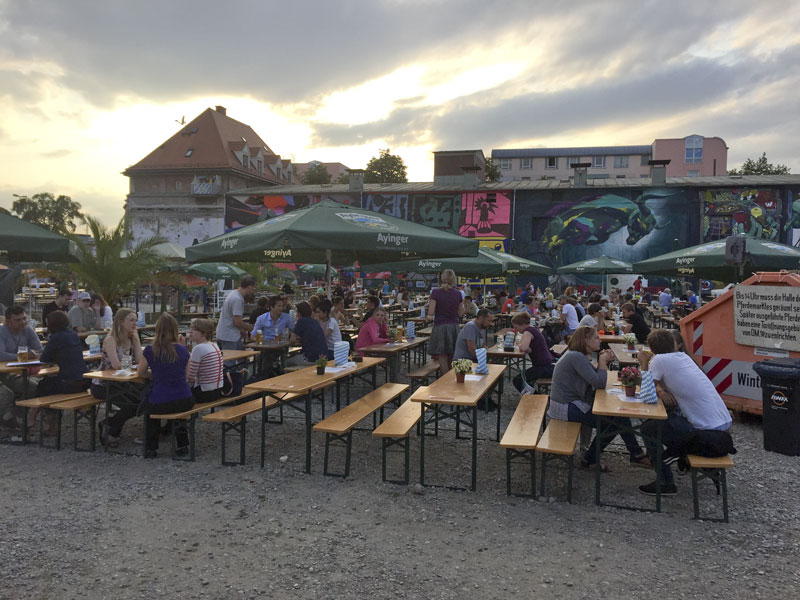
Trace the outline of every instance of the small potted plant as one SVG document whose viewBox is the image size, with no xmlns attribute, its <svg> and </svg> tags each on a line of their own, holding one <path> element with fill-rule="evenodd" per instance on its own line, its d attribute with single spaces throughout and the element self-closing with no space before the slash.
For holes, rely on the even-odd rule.
<svg viewBox="0 0 800 600">
<path fill-rule="evenodd" d="M 328 360 L 325 355 L 320 355 L 318 359 L 315 361 L 316 371 L 317 375 L 324 375 Z"/>
<path fill-rule="evenodd" d="M 619 380 L 625 390 L 626 396 L 635 397 L 636 386 L 641 383 L 641 373 L 638 368 L 630 366 L 623 368 L 619 373 Z"/>
<path fill-rule="evenodd" d="M 623 340 L 627 345 L 628 350 L 634 350 L 637 339 L 635 335 L 631 333 L 623 335 Z"/>
<path fill-rule="evenodd" d="M 396 330 L 389 328 L 387 332 L 387 337 L 390 343 L 392 343 L 396 341 Z"/>
<path fill-rule="evenodd" d="M 473 364 L 471 360 L 467 359 L 460 359 L 452 361 L 451 365 L 456 375 L 456 383 L 463 383 L 465 380 L 465 375 L 472 372 Z"/>
</svg>

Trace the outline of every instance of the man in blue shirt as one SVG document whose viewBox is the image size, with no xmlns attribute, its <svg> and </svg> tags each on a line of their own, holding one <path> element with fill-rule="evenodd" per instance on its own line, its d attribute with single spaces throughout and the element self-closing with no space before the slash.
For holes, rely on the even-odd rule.
<svg viewBox="0 0 800 600">
<path fill-rule="evenodd" d="M 669 288 L 665 288 L 659 295 L 659 305 L 665 309 L 665 310 L 669 310 L 672 302 L 672 296 L 670 292 Z"/>
<path fill-rule="evenodd" d="M 270 310 L 264 313 L 257 318 L 251 336 L 255 337 L 259 330 L 262 332 L 264 340 L 273 340 L 277 335 L 294 330 L 290 315 L 284 312 L 285 307 L 284 300 L 278 296 L 272 296 L 269 302 Z"/>
</svg>

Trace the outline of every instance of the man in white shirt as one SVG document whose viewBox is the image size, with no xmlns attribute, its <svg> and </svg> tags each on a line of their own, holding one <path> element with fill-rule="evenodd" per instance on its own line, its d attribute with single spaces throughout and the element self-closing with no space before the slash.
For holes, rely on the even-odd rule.
<svg viewBox="0 0 800 600">
<path fill-rule="evenodd" d="M 646 340 L 652 352 L 639 351 L 638 360 L 643 370 L 652 374 L 658 394 L 669 414 L 667 421 L 663 423 L 662 442 L 672 450 L 669 455 L 662 457 L 661 473 L 662 483 L 662 494 L 673 495 L 677 492 L 670 464 L 679 457 L 678 449 L 686 435 L 696 430 L 713 430 L 726 431 L 730 428 L 732 420 L 729 412 L 710 379 L 685 352 L 676 352 L 674 339 L 669 330 L 660 329 L 652 332 Z M 658 422 L 651 420 L 642 425 L 642 434 L 649 437 L 644 441 L 652 462 L 656 464 L 656 445 L 653 439 L 656 433 Z M 638 487 L 641 492 L 648 495 L 655 495 L 655 482 Z"/>
<path fill-rule="evenodd" d="M 253 298 L 256 288 L 256 281 L 253 276 L 245 275 L 240 282 L 239 288 L 230 292 L 226 297 L 221 310 L 216 332 L 217 343 L 220 349 L 229 349 L 240 350 L 244 349 L 244 339 L 250 334 L 251 326 L 243 317 L 245 302 Z"/>
<path fill-rule="evenodd" d="M 579 327 L 579 321 L 575 307 L 569 302 L 569 298 L 565 295 L 561 295 L 559 298 L 559 303 L 561 307 L 561 319 L 564 324 L 563 335 L 570 335 Z"/>
</svg>

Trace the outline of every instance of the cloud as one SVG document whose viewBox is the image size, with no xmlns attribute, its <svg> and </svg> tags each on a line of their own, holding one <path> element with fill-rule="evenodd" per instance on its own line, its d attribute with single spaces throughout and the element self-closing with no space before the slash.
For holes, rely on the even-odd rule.
<svg viewBox="0 0 800 600">
<path fill-rule="evenodd" d="M 74 150 L 62 148 L 63 149 L 59 149 L 43 153 L 46 158 L 62 158 L 69 155 L 73 154 Z"/>
</svg>

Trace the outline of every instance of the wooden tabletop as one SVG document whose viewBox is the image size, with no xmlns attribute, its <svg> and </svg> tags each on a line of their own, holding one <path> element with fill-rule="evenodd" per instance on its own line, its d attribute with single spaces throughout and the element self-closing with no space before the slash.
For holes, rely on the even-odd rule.
<svg viewBox="0 0 800 600">
<path fill-rule="evenodd" d="M 615 389 L 622 390 L 622 386 L 618 382 L 618 372 L 608 372 L 607 386 L 605 390 L 596 389 L 592 412 L 596 415 L 648 419 L 667 420 L 667 413 L 660 398 L 656 404 L 646 404 L 642 402 L 627 402 L 622 400 L 624 396 L 610 393 L 606 390 Z"/>
<path fill-rule="evenodd" d="M 455 370 L 450 370 L 428 386 L 426 391 L 417 390 L 410 398 L 414 401 L 419 402 L 471 406 L 477 404 L 503 374 L 507 366 L 496 364 L 488 364 L 489 374 L 479 375 L 480 379 L 476 381 L 467 380 L 463 383 L 456 383 Z M 473 373 L 468 375 L 477 375 Z"/>
<path fill-rule="evenodd" d="M 556 344 L 551 347 L 551 350 L 554 354 L 561 355 L 567 350 L 567 344 Z"/>
<path fill-rule="evenodd" d="M 520 351 L 516 345 L 513 350 L 509 351 L 505 351 L 502 346 L 492 345 L 494 346 L 487 347 L 487 356 L 491 358 L 505 357 L 516 358 L 521 358 L 527 355 L 527 353 Z"/>
<path fill-rule="evenodd" d="M 261 353 L 257 350 L 239 350 L 224 349 L 222 352 L 223 360 L 228 361 L 239 360 L 256 356 L 257 356 Z"/>
<path fill-rule="evenodd" d="M 640 345 L 636 345 L 634 351 L 628 350 L 628 349 L 626 344 L 609 344 L 609 348 L 613 351 L 617 360 L 621 366 L 638 365 L 638 358 L 633 358 L 633 352 L 637 352 L 644 346 Z"/>
<path fill-rule="evenodd" d="M 118 375 L 116 370 L 112 369 L 99 371 L 92 371 L 84 373 L 83 377 L 89 379 L 98 379 L 103 381 L 118 382 L 143 383 L 147 379 L 142 377 L 138 377 L 133 370 L 130 375 Z"/>
<path fill-rule="evenodd" d="M 326 373 L 322 375 L 317 375 L 315 365 L 268 379 L 248 384 L 248 387 L 271 392 L 294 392 L 302 394 L 325 385 L 340 378 L 369 369 L 385 361 L 387 359 L 374 357 L 365 357 L 361 362 L 355 363 L 355 366 L 333 373 Z M 333 366 L 335 361 L 329 361 L 329 366 Z"/>
<path fill-rule="evenodd" d="M 260 344 L 254 342 L 246 344 L 246 347 L 254 350 L 265 351 L 274 350 L 272 351 L 281 350 L 290 347 L 291 343 L 289 340 L 283 341 L 279 341 L 274 340 L 270 341 L 265 341 Z"/>
<path fill-rule="evenodd" d="M 610 335 L 602 333 L 598 335 L 602 343 L 603 342 L 609 344 L 619 344 L 624 343 L 624 335 Z"/>
<path fill-rule="evenodd" d="M 410 340 L 405 339 L 405 340 L 398 342 L 393 342 L 382 344 L 376 344 L 369 346 L 360 348 L 358 352 L 363 352 L 388 355 L 403 351 L 421 344 L 425 340 L 417 338 Z"/>
</svg>

